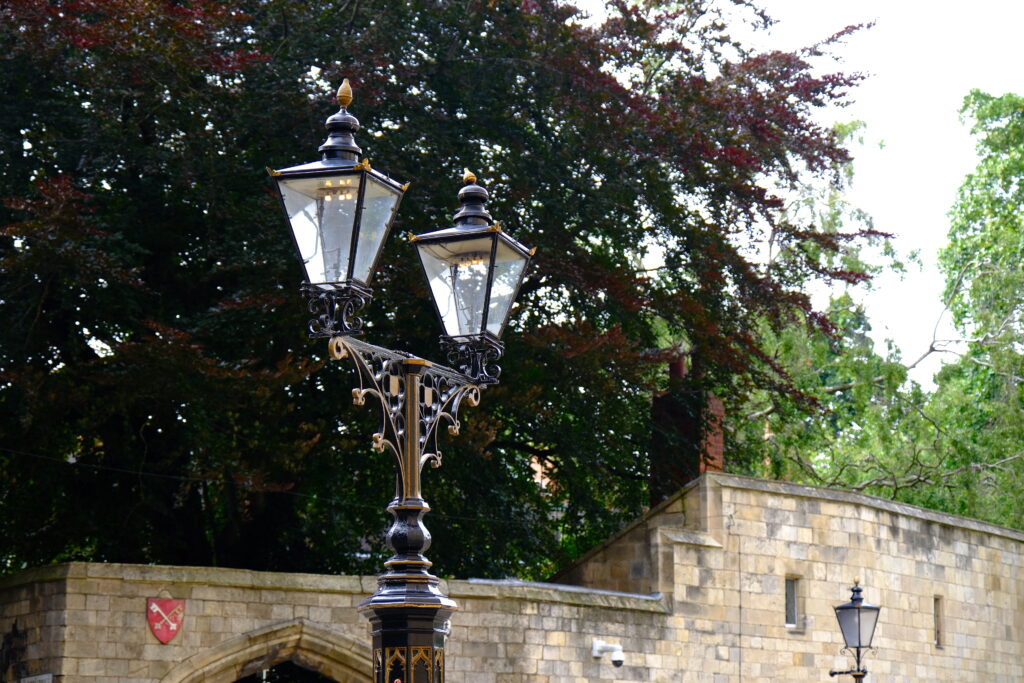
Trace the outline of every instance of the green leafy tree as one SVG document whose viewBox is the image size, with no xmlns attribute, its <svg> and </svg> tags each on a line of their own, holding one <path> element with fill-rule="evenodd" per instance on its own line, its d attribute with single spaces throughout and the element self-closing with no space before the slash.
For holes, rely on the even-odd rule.
<svg viewBox="0 0 1024 683">
<path fill-rule="evenodd" d="M 966 178 L 951 213 L 950 241 L 939 257 L 947 276 L 945 300 L 964 339 L 959 344 L 933 339 L 925 355 L 945 350 L 959 353 L 936 376 L 937 389 L 929 393 L 907 379 L 908 366 L 891 350 L 885 359 L 873 352 L 867 313 L 847 295 L 833 299 L 828 315 L 839 334 L 830 337 L 798 326 L 765 335 L 770 348 L 804 394 L 815 398 L 821 412 L 804 412 L 792 402 L 757 395 L 734 432 L 750 472 L 816 484 L 849 488 L 1010 526 L 1024 527 L 1019 502 L 1022 498 L 1024 418 L 1020 388 L 1024 347 L 1021 324 L 1024 289 L 1019 263 L 1024 247 L 1022 226 L 1024 162 L 1024 100 L 1012 94 L 997 98 L 975 91 L 966 98 L 963 114 L 973 120 L 980 158 L 977 170 Z M 835 211 L 837 199 L 831 191 L 825 198 L 812 196 L 807 206 L 820 213 L 823 225 L 857 219 L 851 211 Z"/>
<path fill-rule="evenodd" d="M 663 7 L 614 2 L 608 21 L 591 28 L 572 7 L 544 1 L 388 2 L 381 6 L 335 1 L 264 0 L 236 3 L 115 0 L 13 0 L 4 4 L 0 34 L 0 196 L 6 197 L 0 245 L 0 487 L 2 568 L 74 559 L 226 565 L 283 570 L 372 572 L 380 567 L 392 465 L 368 449 L 373 415 L 350 406 L 351 375 L 305 339 L 299 268 L 263 168 L 312 160 L 337 82 L 352 78 L 362 147 L 377 167 L 412 183 L 374 283 L 378 295 L 367 320 L 375 342 L 434 357 L 438 327 L 405 233 L 449 224 L 461 169 L 473 168 L 492 193 L 491 211 L 519 240 L 540 248 L 508 331 L 504 378 L 466 418 L 464 436 L 447 447 L 446 466 L 427 477 L 436 567 L 445 574 L 538 576 L 613 531 L 644 504 L 651 392 L 680 340 L 702 358 L 702 381 L 729 396 L 758 391 L 800 402 L 801 391 L 765 346 L 765 335 L 801 318 L 827 330 L 804 290 L 808 280 L 858 281 L 864 277 L 832 256 L 870 230 L 828 231 L 787 217 L 775 189 L 796 186 L 809 175 L 840 183 L 833 169 L 848 156 L 834 135 L 811 121 L 815 109 L 842 101 L 857 77 L 817 74 L 809 64 L 829 43 L 797 53 L 754 53 L 729 38 L 718 2 Z M 766 270 L 753 255 L 769 239 L 790 256 Z M 649 273 L 643 258 L 656 247 L 666 266 Z M 767 18 L 742 2 L 750 20 L 765 25 Z"/>
<path fill-rule="evenodd" d="M 1019 266 L 1024 255 L 1024 107 L 1024 98 L 1012 93 L 997 97 L 974 90 L 965 99 L 962 117 L 973 122 L 972 133 L 976 136 L 979 162 L 974 172 L 966 177 L 950 214 L 949 244 L 939 255 L 947 280 L 945 299 L 963 339 L 959 361 L 946 366 L 937 378 L 939 385 L 934 404 L 948 418 L 945 427 L 950 444 L 949 465 L 960 473 L 943 492 L 943 499 L 958 512 L 1024 528 L 1024 515 L 1018 502 L 1024 498 L 1024 395 L 1020 389 L 1024 376 L 1024 277 Z"/>
<path fill-rule="evenodd" d="M 1016 386 L 1024 372 L 1024 345 L 1024 277 L 1020 265 L 1024 252 L 1024 98 L 1011 94 L 995 97 L 975 90 L 966 98 L 962 114 L 974 120 L 972 131 L 978 138 L 979 165 L 965 180 L 951 214 L 950 243 L 941 253 L 940 263 L 947 276 L 946 298 L 955 323 L 972 340 L 967 362 L 987 369 Z"/>
</svg>

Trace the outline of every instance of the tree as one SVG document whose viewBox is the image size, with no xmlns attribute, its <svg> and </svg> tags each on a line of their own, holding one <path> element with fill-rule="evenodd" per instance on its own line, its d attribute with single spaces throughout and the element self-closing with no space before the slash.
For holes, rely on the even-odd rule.
<svg viewBox="0 0 1024 683">
<path fill-rule="evenodd" d="M 1018 267 L 1024 251 L 1024 132 L 1024 98 L 1010 93 L 997 98 L 976 90 L 967 96 L 961 114 L 976 121 L 971 131 L 979 137 L 977 147 L 981 158 L 976 170 L 965 179 L 951 213 L 950 244 L 941 252 L 940 263 L 947 276 L 946 297 L 955 322 L 971 339 L 970 362 L 993 371 L 1016 386 L 1024 372 L 1021 342 L 1024 337 L 1024 276 Z"/>
<path fill-rule="evenodd" d="M 832 338 L 797 327 L 765 336 L 782 365 L 792 370 L 792 378 L 805 394 L 816 398 L 823 411 L 818 415 L 801 411 L 789 402 L 756 397 L 747 411 L 748 422 L 738 424 L 736 439 L 749 456 L 748 471 L 821 485 L 849 488 L 931 508 L 1020 528 L 1024 522 L 1019 503 L 1022 497 L 1024 418 L 1021 394 L 1024 286 L 1018 267 L 1023 248 L 1021 224 L 1024 169 L 1024 100 L 1012 94 L 997 98 L 975 91 L 966 98 L 963 113 L 973 120 L 980 158 L 977 170 L 966 178 L 951 213 L 950 243 L 941 253 L 940 262 L 947 275 L 946 302 L 964 338 L 957 346 L 948 340 L 933 340 L 924 356 L 940 351 L 957 352 L 957 359 L 945 365 L 936 378 L 937 388 L 930 394 L 906 378 L 909 367 L 892 351 L 884 359 L 873 352 L 867 314 L 847 296 L 834 299 L 828 314 L 840 333 Z M 834 201 L 815 199 L 811 206 L 834 206 Z"/>
<path fill-rule="evenodd" d="M 967 176 L 950 213 L 951 223 L 948 246 L 940 252 L 940 265 L 947 276 L 946 301 L 955 323 L 964 337 L 963 351 L 958 361 L 945 367 L 939 376 L 935 402 L 949 417 L 950 462 L 966 472 L 945 493 L 950 503 L 967 514 L 1018 527 L 1024 527 L 1024 516 L 1018 504 L 1024 494 L 1021 483 L 1024 472 L 1024 396 L 1020 387 L 1024 376 L 1024 279 L 1019 268 L 1024 248 L 1024 98 L 1012 93 L 996 97 L 974 90 L 966 97 L 960 115 L 972 121 L 980 159 L 975 171 Z"/>
<path fill-rule="evenodd" d="M 491 212 L 522 241 L 540 248 L 510 328 L 504 379 L 465 420 L 465 433 L 426 484 L 437 569 L 447 574 L 538 576 L 610 533 L 644 505 L 651 394 L 664 363 L 684 344 L 701 358 L 702 382 L 732 397 L 759 390 L 801 402 L 801 390 L 765 348 L 765 331 L 781 331 L 799 317 L 824 330 L 830 323 L 812 310 L 805 288 L 810 279 L 859 281 L 865 274 L 840 266 L 831 255 L 871 230 L 828 231 L 786 218 L 777 191 L 815 175 L 840 184 L 832 169 L 848 155 L 832 133 L 811 122 L 814 109 L 843 100 L 857 76 L 817 75 L 811 64 L 830 42 L 796 53 L 754 53 L 728 37 L 722 7 L 711 1 L 661 7 L 615 3 L 602 26 L 589 27 L 574 8 L 547 2 L 389 2 L 384 12 L 357 2 L 252 0 L 232 8 L 218 2 L 14 0 L 3 8 L 2 191 L 7 198 L 0 252 L 0 410 L 3 568 L 71 559 L 218 564 L 277 570 L 374 571 L 379 567 L 392 470 L 368 449 L 372 416 L 349 406 L 350 375 L 305 340 L 298 267 L 262 169 L 313 159 L 334 84 L 350 76 L 363 129 L 357 139 L 376 166 L 412 183 L 374 284 L 378 294 L 368 321 L 376 342 L 436 356 L 436 325 L 410 248 L 399 235 L 449 223 L 461 169 L 473 168 L 492 193 Z M 766 270 L 753 255 L 769 239 L 791 256 Z M 643 260 L 656 247 L 665 265 L 651 273 Z M 750 21 L 766 25 L 764 14 L 740 2 Z M 534 468 L 541 468 L 550 485 L 538 487 Z"/>
</svg>

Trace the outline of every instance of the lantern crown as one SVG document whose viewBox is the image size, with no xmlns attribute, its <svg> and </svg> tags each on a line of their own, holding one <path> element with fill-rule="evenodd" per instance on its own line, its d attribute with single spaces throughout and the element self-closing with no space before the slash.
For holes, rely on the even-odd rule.
<svg viewBox="0 0 1024 683">
<path fill-rule="evenodd" d="M 352 88 L 349 83 L 348 79 L 344 79 L 336 94 L 340 110 L 328 118 L 325 123 L 328 130 L 328 139 L 317 149 L 323 156 L 323 162 L 351 162 L 354 166 L 362 150 L 355 142 L 354 135 L 360 128 L 360 124 L 357 118 L 348 112 L 347 108 L 353 100 Z"/>
<path fill-rule="evenodd" d="M 459 190 L 458 197 L 461 206 L 454 217 L 455 227 L 468 226 L 490 225 L 493 220 L 485 205 L 489 197 L 487 190 L 478 184 L 476 176 L 467 170 L 463 178 L 465 185 Z"/>
</svg>

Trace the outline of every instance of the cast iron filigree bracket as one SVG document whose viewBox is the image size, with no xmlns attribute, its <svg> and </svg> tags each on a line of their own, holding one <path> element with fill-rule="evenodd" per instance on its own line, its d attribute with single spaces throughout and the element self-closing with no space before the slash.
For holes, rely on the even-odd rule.
<svg viewBox="0 0 1024 683">
<path fill-rule="evenodd" d="M 855 660 L 855 667 L 846 671 L 830 670 L 829 673 L 830 677 L 848 675 L 859 681 L 866 677 L 868 670 L 862 663 L 865 654 L 864 650 L 873 650 L 869 647 L 857 648 L 844 647 L 840 649 L 840 654 L 845 654 L 848 656 L 854 656 Z"/>
<path fill-rule="evenodd" d="M 430 509 L 421 492 L 421 470 L 428 461 L 436 468 L 442 461 L 436 446 L 438 431 L 445 423 L 453 436 L 459 432 L 458 412 L 463 402 L 478 406 L 481 387 L 465 375 L 408 354 L 379 347 L 349 336 L 336 336 L 329 341 L 330 355 L 336 360 L 351 359 L 359 374 L 359 386 L 352 391 L 355 404 L 363 405 L 369 395 L 377 399 L 381 408 L 381 428 L 373 437 L 373 448 L 380 453 L 389 449 L 397 464 L 396 496 L 387 507 L 393 519 L 385 541 L 394 554 L 385 562 L 386 571 L 378 577 L 378 590 L 357 607 L 370 618 L 375 653 L 383 651 L 374 668 L 374 683 L 391 683 L 397 679 L 412 683 L 444 683 L 443 643 L 448 631 L 448 620 L 458 605 L 441 591 L 438 578 L 429 572 L 432 563 L 424 555 L 432 540 L 422 518 Z M 398 648 L 389 643 L 396 633 L 405 644 Z M 409 657 L 396 657 L 395 652 L 408 653 Z"/>
<path fill-rule="evenodd" d="M 317 284 L 303 283 L 302 292 L 307 295 L 309 311 L 316 316 L 309 320 L 308 327 L 311 338 L 330 338 L 341 336 L 358 334 L 362 332 L 363 320 L 356 315 L 372 301 L 372 289 L 358 282 L 352 280 L 342 283 L 331 283 Z"/>
<path fill-rule="evenodd" d="M 470 378 L 480 385 L 496 384 L 499 380 L 501 369 L 497 364 L 504 352 L 504 343 L 489 334 L 470 337 L 453 337 L 441 336 L 440 345 L 449 363 L 453 365 L 457 371 Z"/>
<path fill-rule="evenodd" d="M 460 427 L 458 412 L 463 402 L 473 406 L 479 405 L 481 386 L 467 375 L 402 352 L 386 349 L 348 336 L 337 336 L 330 340 L 330 352 L 335 361 L 350 357 L 358 372 L 360 386 L 352 391 L 355 405 L 364 405 L 367 396 L 375 396 L 381 407 L 381 427 L 373 436 L 372 446 L 378 453 L 388 449 L 395 458 L 398 468 L 398 502 L 422 499 L 419 472 L 428 461 L 433 467 L 440 467 L 442 459 L 437 444 L 438 429 L 447 422 L 449 435 L 458 435 Z"/>
</svg>

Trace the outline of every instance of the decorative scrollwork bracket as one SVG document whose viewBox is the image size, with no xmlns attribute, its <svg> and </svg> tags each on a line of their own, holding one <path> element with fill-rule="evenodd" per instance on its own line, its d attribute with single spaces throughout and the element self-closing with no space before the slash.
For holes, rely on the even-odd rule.
<svg viewBox="0 0 1024 683">
<path fill-rule="evenodd" d="M 338 336 L 361 334 L 363 322 L 357 314 L 372 301 L 372 289 L 357 281 L 351 280 L 343 283 L 331 283 L 317 284 L 303 283 L 302 292 L 307 296 L 309 311 L 316 316 L 309 320 L 308 327 L 311 338 L 332 338 Z"/>
<path fill-rule="evenodd" d="M 446 355 L 448 362 L 454 366 L 458 372 L 472 379 L 478 386 L 498 383 L 501 370 L 497 363 L 504 353 L 504 344 L 497 338 L 489 334 L 468 337 L 452 337 L 442 336 L 440 341 L 442 350 Z"/>
<path fill-rule="evenodd" d="M 868 673 L 868 669 L 863 664 L 864 651 L 874 649 L 869 647 L 857 647 L 855 648 L 845 647 L 840 648 L 840 654 L 851 655 L 855 657 L 855 666 L 850 669 L 842 671 L 836 670 L 829 670 L 830 677 L 849 675 L 858 681 L 864 680 Z"/>
<path fill-rule="evenodd" d="M 474 407 L 479 403 L 481 386 L 467 375 L 402 352 L 385 349 L 349 336 L 335 336 L 329 343 L 330 356 L 336 360 L 348 358 L 356 365 L 360 385 L 352 391 L 356 405 L 363 405 L 368 395 L 376 398 L 381 408 L 380 428 L 373 436 L 372 447 L 379 452 L 387 450 L 395 457 L 398 470 L 399 482 L 397 502 L 402 503 L 422 499 L 419 474 L 424 465 L 441 466 L 441 454 L 437 447 L 438 430 L 446 423 L 450 435 L 458 435 L 460 427 L 458 412 L 464 402 Z"/>
</svg>

